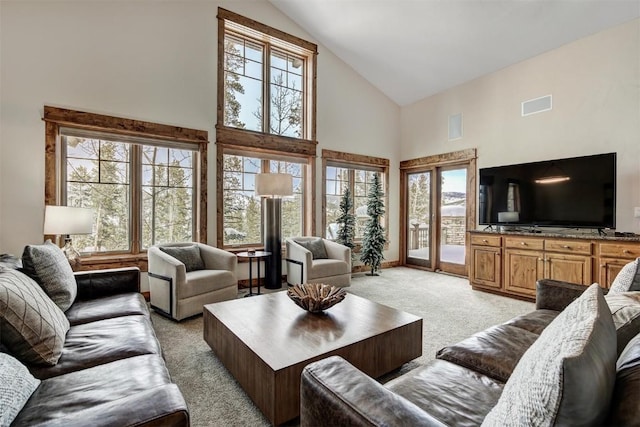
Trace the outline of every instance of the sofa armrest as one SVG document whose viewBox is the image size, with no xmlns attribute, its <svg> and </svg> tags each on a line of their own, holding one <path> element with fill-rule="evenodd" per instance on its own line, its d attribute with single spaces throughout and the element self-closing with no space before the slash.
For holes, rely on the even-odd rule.
<svg viewBox="0 0 640 427">
<path fill-rule="evenodd" d="M 339 356 L 333 356 L 305 366 L 301 378 L 301 403 L 300 426 L 328 425 L 375 426 L 445 426 L 442 423 L 406 399 L 387 389 Z"/>
<path fill-rule="evenodd" d="M 83 300 L 93 299 L 105 296 L 133 292 L 140 293 L 140 271 L 138 267 L 127 267 L 125 268 L 109 269 L 75 272 L 74 274 L 78 288 L 77 298 Z"/>
<path fill-rule="evenodd" d="M 338 259 L 344 261 L 351 267 L 351 249 L 348 247 L 336 242 L 330 240 L 324 239 L 325 249 L 329 258 L 334 259 Z"/>
<path fill-rule="evenodd" d="M 587 286 L 567 282 L 548 279 L 542 279 L 537 281 L 536 286 L 536 309 L 545 309 L 559 311 L 563 311 L 568 305 L 582 294 L 587 288 Z"/>
<path fill-rule="evenodd" d="M 215 270 L 222 270 L 231 271 L 235 276 L 237 267 L 237 256 L 234 254 L 225 250 L 204 244 L 198 243 L 201 257 L 205 265 L 206 269 Z"/>
<path fill-rule="evenodd" d="M 290 284 L 306 283 L 308 276 L 309 270 L 312 264 L 312 256 L 311 252 L 291 239 L 286 239 L 286 246 L 287 276 L 287 282 Z M 297 282 L 298 278 L 300 278 L 301 282 Z"/>
</svg>

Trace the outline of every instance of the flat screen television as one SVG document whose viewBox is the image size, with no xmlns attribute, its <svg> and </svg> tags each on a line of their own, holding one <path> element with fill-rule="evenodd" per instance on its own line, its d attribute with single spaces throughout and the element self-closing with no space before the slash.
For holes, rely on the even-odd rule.
<svg viewBox="0 0 640 427">
<path fill-rule="evenodd" d="M 506 225 L 526 227 L 593 228 L 615 228 L 616 182 L 616 153 L 602 154 L 479 169 L 479 225 Z"/>
</svg>

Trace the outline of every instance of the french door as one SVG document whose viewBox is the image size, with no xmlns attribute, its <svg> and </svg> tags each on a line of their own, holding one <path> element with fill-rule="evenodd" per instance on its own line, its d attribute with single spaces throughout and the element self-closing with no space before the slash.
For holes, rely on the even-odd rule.
<svg viewBox="0 0 640 427">
<path fill-rule="evenodd" d="M 475 150 L 465 150 L 460 152 L 401 162 L 401 185 L 402 227 L 401 259 L 404 265 L 461 275 L 467 275 L 466 255 L 467 251 L 466 233 L 468 229 L 475 226 Z"/>
</svg>

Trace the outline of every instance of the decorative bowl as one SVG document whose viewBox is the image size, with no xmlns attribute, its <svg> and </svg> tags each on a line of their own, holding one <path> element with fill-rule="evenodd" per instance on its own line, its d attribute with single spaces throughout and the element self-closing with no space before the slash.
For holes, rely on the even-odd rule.
<svg viewBox="0 0 640 427">
<path fill-rule="evenodd" d="M 297 305 L 306 310 L 313 313 L 318 313 L 323 311 L 342 301 L 345 297 L 346 293 L 344 289 L 331 285 L 311 283 L 312 284 L 297 284 L 287 290 L 287 294 Z"/>
</svg>

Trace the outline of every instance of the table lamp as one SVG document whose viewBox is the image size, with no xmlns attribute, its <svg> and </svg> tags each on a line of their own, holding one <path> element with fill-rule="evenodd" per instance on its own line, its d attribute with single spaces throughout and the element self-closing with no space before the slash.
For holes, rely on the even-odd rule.
<svg viewBox="0 0 640 427">
<path fill-rule="evenodd" d="M 289 196 L 293 195 L 293 178 L 291 174 L 273 173 L 262 173 L 256 175 L 256 194 L 262 198 L 264 250 L 272 253 L 268 260 L 268 266 L 265 273 L 265 288 L 270 289 L 279 289 L 282 285 L 282 255 L 281 226 L 281 198 L 285 196 Z"/>
<path fill-rule="evenodd" d="M 65 244 L 62 250 L 73 267 L 79 260 L 81 254 L 73 247 L 70 235 L 85 234 L 91 234 L 93 230 L 93 210 L 89 209 L 66 206 L 58 206 L 46 205 L 45 210 L 44 235 L 65 235 Z"/>
</svg>

